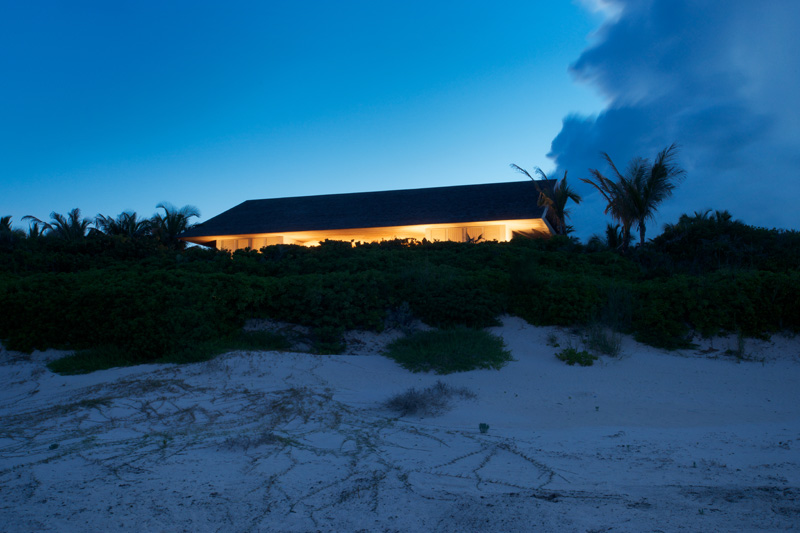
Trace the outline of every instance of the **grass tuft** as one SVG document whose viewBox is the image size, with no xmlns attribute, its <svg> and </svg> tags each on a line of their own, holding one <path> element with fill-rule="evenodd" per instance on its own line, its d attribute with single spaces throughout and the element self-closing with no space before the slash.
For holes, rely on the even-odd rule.
<svg viewBox="0 0 800 533">
<path fill-rule="evenodd" d="M 430 415 L 438 414 L 450 408 L 450 401 L 455 395 L 465 399 L 473 399 L 477 396 L 465 387 L 454 388 L 438 380 L 434 385 L 421 390 L 411 388 L 404 392 L 393 396 L 384 402 L 385 407 L 400 414 L 400 416 L 419 414 Z"/>
<path fill-rule="evenodd" d="M 396 361 L 405 368 L 413 372 L 422 372 L 433 371 L 439 374 L 467 371 L 480 368 L 499 369 L 512 359 L 510 352 L 506 350 L 502 339 L 486 331 L 461 327 L 450 329 L 423 331 L 398 339 L 387 346 L 386 355 Z"/>
<path fill-rule="evenodd" d="M 622 342 L 622 335 L 610 327 L 605 326 L 598 322 L 592 322 L 587 329 L 584 343 L 587 348 L 594 352 L 614 357 L 618 356 L 621 350 Z"/>
</svg>

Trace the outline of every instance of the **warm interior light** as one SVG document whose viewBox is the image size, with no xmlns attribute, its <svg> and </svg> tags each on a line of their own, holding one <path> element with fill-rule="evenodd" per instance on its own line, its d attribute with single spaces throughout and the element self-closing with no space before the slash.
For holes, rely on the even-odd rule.
<svg viewBox="0 0 800 533">
<path fill-rule="evenodd" d="M 184 239 L 193 243 L 214 246 L 219 249 L 231 250 L 249 248 L 255 249 L 274 244 L 297 244 L 314 247 L 324 240 L 333 240 L 357 242 L 373 242 L 377 241 L 412 238 L 420 241 L 424 239 L 432 241 L 441 240 L 464 241 L 480 237 L 485 240 L 509 241 L 514 233 L 551 235 L 550 227 L 540 218 L 535 219 L 480 221 L 445 224 L 434 224 L 313 231 L 289 232 L 278 234 L 244 234 L 208 236 Z"/>
</svg>

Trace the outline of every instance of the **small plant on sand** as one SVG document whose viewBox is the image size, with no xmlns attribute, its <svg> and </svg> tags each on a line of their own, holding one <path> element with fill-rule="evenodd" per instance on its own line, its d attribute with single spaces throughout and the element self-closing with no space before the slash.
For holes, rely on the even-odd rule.
<svg viewBox="0 0 800 533">
<path fill-rule="evenodd" d="M 571 366 L 577 364 L 581 366 L 592 366 L 594 362 L 598 357 L 584 350 L 579 352 L 575 348 L 571 347 L 563 350 L 555 355 L 560 360 L 565 362 Z"/>
<path fill-rule="evenodd" d="M 547 345 L 553 347 L 558 347 L 560 346 L 557 335 L 556 334 L 552 332 L 548 334 L 547 339 Z"/>
<path fill-rule="evenodd" d="M 477 396 L 469 389 L 462 387 L 452 387 L 438 380 L 434 385 L 421 390 L 412 387 L 406 391 L 395 395 L 384 402 L 385 407 L 393 411 L 399 412 L 401 416 L 417 414 L 432 415 L 438 414 L 450 408 L 450 399 L 456 396 L 466 399 L 473 399 Z"/>
<path fill-rule="evenodd" d="M 440 374 L 473 370 L 478 368 L 499 369 L 512 359 L 510 352 L 506 350 L 502 339 L 485 331 L 463 327 L 450 329 L 423 331 L 398 339 L 387 346 L 386 355 L 396 361 L 405 368 L 413 372 L 426 371 L 433 371 Z"/>
<path fill-rule="evenodd" d="M 584 343 L 589 350 L 614 357 L 616 357 L 621 352 L 622 336 L 612 328 L 603 325 L 602 323 L 595 321 L 588 326 Z"/>
<path fill-rule="evenodd" d="M 727 349 L 725 352 L 726 355 L 734 356 L 738 362 L 745 360 L 749 357 L 748 356 L 745 351 L 745 338 L 740 329 L 737 332 L 736 347 Z"/>
<path fill-rule="evenodd" d="M 479 426 L 479 430 L 481 434 L 485 434 L 487 433 L 489 429 L 489 425 L 485 423 L 480 423 Z"/>
<path fill-rule="evenodd" d="M 724 352 L 726 355 L 735 357 L 737 362 L 740 363 L 744 361 L 751 362 L 761 362 L 762 364 L 765 362 L 765 358 L 756 358 L 751 353 L 747 353 L 746 348 L 746 340 L 744 335 L 741 330 L 738 330 L 736 337 L 736 346 L 728 349 Z"/>
</svg>

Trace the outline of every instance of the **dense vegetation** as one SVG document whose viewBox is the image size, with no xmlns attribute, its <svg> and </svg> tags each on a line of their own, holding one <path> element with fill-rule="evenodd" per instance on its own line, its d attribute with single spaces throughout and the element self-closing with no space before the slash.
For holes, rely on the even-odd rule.
<svg viewBox="0 0 800 533">
<path fill-rule="evenodd" d="M 599 322 L 636 335 L 640 341 L 669 348 L 687 345 L 693 334 L 711 335 L 726 330 L 756 337 L 780 330 L 800 331 L 800 233 L 753 228 L 731 219 L 727 213 L 687 215 L 646 244 L 622 254 L 598 238 L 585 246 L 563 235 L 546 240 L 519 239 L 508 243 L 419 243 L 395 241 L 354 246 L 340 242 L 326 242 L 315 248 L 285 245 L 232 253 L 198 248 L 183 249 L 153 235 L 109 234 L 98 232 L 71 239 L 0 230 L 0 338 L 8 349 L 27 351 L 38 348 L 55 347 L 79 350 L 77 358 L 103 353 L 108 366 L 150 361 L 189 360 L 209 356 L 235 340 L 248 317 L 267 317 L 310 326 L 321 341 L 335 351 L 344 330 L 358 328 L 379 330 L 402 309 L 436 328 L 493 326 L 501 313 L 510 313 L 540 325 L 579 325 Z"/>
<path fill-rule="evenodd" d="M 421 331 L 394 341 L 387 347 L 386 355 L 396 361 L 405 368 L 414 372 L 425 372 L 432 371 L 441 374 L 472 370 L 478 368 L 499 369 L 512 359 L 511 353 L 506 350 L 502 339 L 483 330 L 460 327 L 441 330 Z"/>
</svg>

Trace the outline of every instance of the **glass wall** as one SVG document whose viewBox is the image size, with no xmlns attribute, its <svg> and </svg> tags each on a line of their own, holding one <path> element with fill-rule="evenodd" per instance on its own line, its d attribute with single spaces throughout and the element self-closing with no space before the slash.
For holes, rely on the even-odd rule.
<svg viewBox="0 0 800 533">
<path fill-rule="evenodd" d="M 281 244 L 292 244 L 315 245 L 326 238 L 364 242 L 410 238 L 421 240 L 424 238 L 430 241 L 478 242 L 489 241 L 506 241 L 510 237 L 507 225 L 503 224 L 492 224 L 488 225 L 471 225 L 427 228 L 423 226 L 399 228 L 371 228 L 359 230 L 348 230 L 340 232 L 307 232 L 283 236 L 247 237 L 217 240 L 217 248 L 225 250 L 233 251 L 249 248 L 257 251 L 266 246 Z"/>
<path fill-rule="evenodd" d="M 484 226 L 471 226 L 440 228 L 431 228 L 426 231 L 426 239 L 433 241 L 477 242 L 484 241 L 503 241 L 507 240 L 505 225 L 488 225 Z"/>
</svg>

